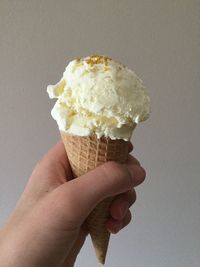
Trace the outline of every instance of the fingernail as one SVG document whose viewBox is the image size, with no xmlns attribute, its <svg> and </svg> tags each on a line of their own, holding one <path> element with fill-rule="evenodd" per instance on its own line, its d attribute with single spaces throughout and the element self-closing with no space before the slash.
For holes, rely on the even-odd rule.
<svg viewBox="0 0 200 267">
<path fill-rule="evenodd" d="M 121 223 L 120 221 L 116 223 L 112 230 L 110 228 L 110 232 L 113 234 L 117 234 L 122 228 L 122 221 Z"/>
<path fill-rule="evenodd" d="M 126 200 L 125 202 L 122 202 L 120 208 L 120 218 L 123 218 L 126 214 L 129 208 L 129 204 Z"/>
</svg>

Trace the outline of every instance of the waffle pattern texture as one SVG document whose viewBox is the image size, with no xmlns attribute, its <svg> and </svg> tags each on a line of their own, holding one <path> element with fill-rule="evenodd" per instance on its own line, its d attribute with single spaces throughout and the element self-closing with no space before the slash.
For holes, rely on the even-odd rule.
<svg viewBox="0 0 200 267">
<path fill-rule="evenodd" d="M 74 177 L 78 177 L 84 174 L 102 164 L 108 161 L 115 161 L 121 163 L 126 162 L 128 154 L 128 142 L 121 139 L 117 140 L 112 140 L 108 138 L 103 137 L 98 139 L 95 135 L 84 137 L 79 136 L 71 135 L 61 132 L 61 136 L 66 150 L 73 173 Z M 110 235 L 105 226 L 105 223 L 109 216 L 109 207 L 113 199 L 114 198 L 108 198 L 97 205 L 95 209 L 91 213 L 88 217 L 86 221 L 86 225 L 92 240 L 93 245 L 95 249 L 97 257 L 100 263 L 104 264 L 108 246 Z"/>
</svg>

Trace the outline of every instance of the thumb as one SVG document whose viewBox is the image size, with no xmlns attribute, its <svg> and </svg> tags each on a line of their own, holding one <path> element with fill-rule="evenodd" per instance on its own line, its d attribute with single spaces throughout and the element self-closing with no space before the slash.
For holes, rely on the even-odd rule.
<svg viewBox="0 0 200 267">
<path fill-rule="evenodd" d="M 109 162 L 105 163 L 93 170 L 84 175 L 70 181 L 64 184 L 59 187 L 59 193 L 65 206 L 64 209 L 68 218 L 78 224 L 81 224 L 100 201 L 110 196 L 113 196 L 122 193 L 131 189 L 143 181 L 145 177 L 145 173 L 144 169 L 140 166 L 131 163 L 125 164 L 121 164 L 114 162 Z"/>
</svg>

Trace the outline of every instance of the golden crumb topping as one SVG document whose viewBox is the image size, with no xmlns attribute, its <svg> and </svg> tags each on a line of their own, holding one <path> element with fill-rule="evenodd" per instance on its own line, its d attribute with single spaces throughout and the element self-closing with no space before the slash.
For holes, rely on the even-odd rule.
<svg viewBox="0 0 200 267">
<path fill-rule="evenodd" d="M 103 64 L 107 66 L 108 65 L 108 61 L 113 60 L 110 58 L 105 56 L 97 55 L 93 55 L 89 57 L 90 58 L 85 59 L 86 63 L 91 66 L 95 65 L 96 64 Z"/>
</svg>

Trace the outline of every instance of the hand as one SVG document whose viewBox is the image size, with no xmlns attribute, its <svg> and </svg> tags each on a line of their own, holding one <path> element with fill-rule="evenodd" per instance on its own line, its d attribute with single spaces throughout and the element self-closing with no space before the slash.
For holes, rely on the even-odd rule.
<svg viewBox="0 0 200 267">
<path fill-rule="evenodd" d="M 17 205 L 0 232 L 0 261 L 3 267 L 47 267 L 56 266 L 69 267 L 73 266 L 77 256 L 85 240 L 87 234 L 82 227 L 84 221 L 97 204 L 104 199 L 110 196 L 117 196 L 110 207 L 110 217 L 106 223 L 107 229 L 112 233 L 116 233 L 130 222 L 131 218 L 131 214 L 129 208 L 136 200 L 136 194 L 133 187 L 138 185 L 145 179 L 145 172 L 136 159 L 129 155 L 127 164 L 120 164 L 113 162 L 108 162 L 91 171 L 83 176 L 72 180 L 72 174 L 68 159 L 63 145 L 60 141 L 56 146 L 51 149 L 37 164 Z M 130 144 L 130 152 L 133 146 Z"/>
</svg>

